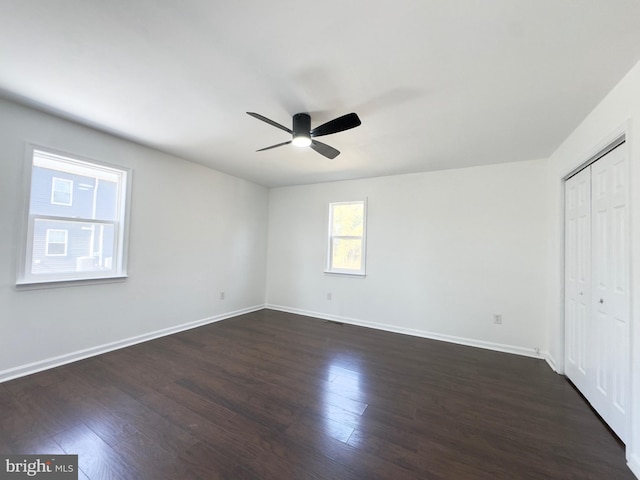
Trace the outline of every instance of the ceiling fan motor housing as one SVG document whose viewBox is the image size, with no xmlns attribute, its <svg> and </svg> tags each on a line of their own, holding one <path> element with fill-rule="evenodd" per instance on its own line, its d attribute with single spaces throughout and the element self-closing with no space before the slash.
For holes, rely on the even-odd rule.
<svg viewBox="0 0 640 480">
<path fill-rule="evenodd" d="M 293 140 L 295 144 L 297 138 L 302 137 L 299 139 L 303 142 L 309 142 L 310 139 L 311 121 L 310 115 L 303 113 L 298 113 L 293 116 Z"/>
</svg>

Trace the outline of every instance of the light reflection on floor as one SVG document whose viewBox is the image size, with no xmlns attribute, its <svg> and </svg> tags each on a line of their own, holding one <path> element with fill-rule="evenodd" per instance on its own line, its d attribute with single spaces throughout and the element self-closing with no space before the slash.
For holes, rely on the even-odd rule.
<svg viewBox="0 0 640 480">
<path fill-rule="evenodd" d="M 332 437 L 346 443 L 354 430 L 360 424 L 360 418 L 367 406 L 363 382 L 364 378 L 363 373 L 358 370 L 354 363 L 350 363 L 348 369 L 343 367 L 345 359 L 337 359 L 328 365 L 326 377 L 328 381 L 323 394 L 323 405 L 324 427 L 327 434 Z"/>
</svg>

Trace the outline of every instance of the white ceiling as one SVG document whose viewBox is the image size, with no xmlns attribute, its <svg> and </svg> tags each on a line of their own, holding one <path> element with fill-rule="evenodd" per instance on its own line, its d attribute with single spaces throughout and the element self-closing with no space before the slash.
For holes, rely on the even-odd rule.
<svg viewBox="0 0 640 480">
<path fill-rule="evenodd" d="M 640 58 L 640 0 L 322 0 L 234 0 L 0 0 L 0 94 L 237 176 L 271 187 L 546 158 Z M 321 139 L 343 153 L 332 161 L 310 150 L 288 146 L 258 153 L 254 150 L 290 139 L 288 134 L 244 114 L 252 110 L 289 127 L 293 113 L 309 112 L 314 126 L 354 110 L 361 118 L 362 126 Z"/>
</svg>

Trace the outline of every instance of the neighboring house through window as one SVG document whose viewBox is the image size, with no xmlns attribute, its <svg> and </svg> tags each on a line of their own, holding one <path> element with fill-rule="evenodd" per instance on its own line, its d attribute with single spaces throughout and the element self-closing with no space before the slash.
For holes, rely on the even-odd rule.
<svg viewBox="0 0 640 480">
<path fill-rule="evenodd" d="M 326 273 L 335 273 L 359 275 L 365 275 L 366 229 L 366 200 L 329 203 L 329 230 L 327 268 Z"/>
<path fill-rule="evenodd" d="M 21 267 L 17 280 L 18 284 L 42 283 L 92 279 L 117 278 L 126 276 L 126 240 L 128 192 L 131 174 L 128 169 L 30 147 L 30 189 Z"/>
</svg>

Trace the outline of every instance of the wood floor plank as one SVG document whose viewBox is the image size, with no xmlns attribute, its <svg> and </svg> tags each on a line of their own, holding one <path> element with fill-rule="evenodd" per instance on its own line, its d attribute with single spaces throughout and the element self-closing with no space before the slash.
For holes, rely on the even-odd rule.
<svg viewBox="0 0 640 480">
<path fill-rule="evenodd" d="M 89 428 L 85 426 L 77 426 L 54 436 L 55 440 L 67 454 L 77 454 L 79 467 L 88 478 L 95 479 L 106 479 L 133 478 L 129 476 L 130 468 L 116 452 Z"/>
<path fill-rule="evenodd" d="M 633 480 L 633 475 L 625 465 L 624 448 L 567 381 L 551 371 L 543 361 L 267 310 L 262 310 L 0 384 L 0 450 L 5 453 L 78 453 L 82 480 L 199 479 L 267 480 L 272 479 L 422 479 L 446 480 L 515 479 L 584 479 Z"/>
</svg>

